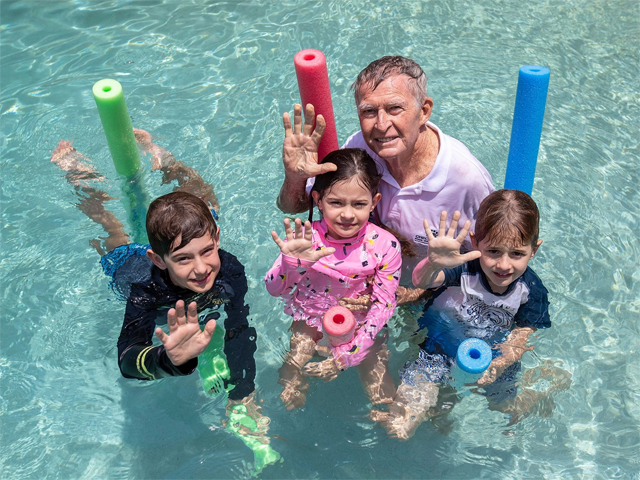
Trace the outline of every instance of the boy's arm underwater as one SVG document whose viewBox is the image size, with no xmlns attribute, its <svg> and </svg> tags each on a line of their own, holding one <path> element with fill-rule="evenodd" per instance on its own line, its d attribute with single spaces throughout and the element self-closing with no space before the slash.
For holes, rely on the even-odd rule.
<svg viewBox="0 0 640 480">
<path fill-rule="evenodd" d="M 527 342 L 530 335 L 537 330 L 533 327 L 515 327 L 508 335 L 504 342 L 495 346 L 500 350 L 501 355 L 493 359 L 487 369 L 477 383 L 480 386 L 485 386 L 492 383 L 511 365 L 519 361 L 522 357 L 524 352 L 533 350 L 534 346 L 527 346 Z"/>
</svg>

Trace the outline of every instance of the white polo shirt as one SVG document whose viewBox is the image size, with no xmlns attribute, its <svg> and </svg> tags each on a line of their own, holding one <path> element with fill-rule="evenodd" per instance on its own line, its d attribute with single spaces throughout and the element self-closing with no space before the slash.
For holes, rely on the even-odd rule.
<svg viewBox="0 0 640 480">
<path fill-rule="evenodd" d="M 421 259 L 427 256 L 428 244 L 422 221 L 426 218 L 432 231 L 436 237 L 441 213 L 445 209 L 449 214 L 449 220 L 455 210 L 459 210 L 461 214 L 460 226 L 468 219 L 472 222 L 472 232 L 475 222 L 475 217 L 482 200 L 495 189 L 489 172 L 471 153 L 466 146 L 459 141 L 445 134 L 433 123 L 427 121 L 427 125 L 437 132 L 440 140 L 440 149 L 433 168 L 427 177 L 415 184 L 401 188 L 388 170 L 386 162 L 371 150 L 365 142 L 361 130 L 348 138 L 342 148 L 363 148 L 376 162 L 379 172 L 383 175 L 379 188 L 382 198 L 376 207 L 381 221 L 404 236 L 415 245 L 418 256 L 411 258 L 403 257 L 401 285 L 412 286 L 411 275 L 414 268 Z M 314 179 L 308 179 L 307 192 L 311 189 Z M 470 241 L 467 237 L 466 249 L 471 250 Z"/>
</svg>

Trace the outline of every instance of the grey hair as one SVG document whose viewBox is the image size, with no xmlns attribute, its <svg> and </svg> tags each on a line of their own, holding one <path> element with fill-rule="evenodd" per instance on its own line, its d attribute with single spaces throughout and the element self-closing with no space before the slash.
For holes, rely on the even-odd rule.
<svg viewBox="0 0 640 480">
<path fill-rule="evenodd" d="M 421 107 L 427 97 L 427 79 L 426 75 L 420 66 L 413 60 L 400 56 L 384 56 L 372 62 L 364 69 L 359 74 L 356 80 L 351 87 L 354 92 L 356 106 L 359 102 L 361 89 L 367 87 L 374 90 L 385 80 L 391 77 L 399 75 L 405 75 L 411 78 L 408 83 L 417 103 Z"/>
</svg>

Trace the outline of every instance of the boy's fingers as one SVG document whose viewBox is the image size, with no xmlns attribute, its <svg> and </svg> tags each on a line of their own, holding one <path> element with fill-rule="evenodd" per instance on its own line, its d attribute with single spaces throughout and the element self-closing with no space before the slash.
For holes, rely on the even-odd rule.
<svg viewBox="0 0 640 480">
<path fill-rule="evenodd" d="M 460 243 L 462 243 L 465 239 L 469 231 L 471 223 L 468 219 L 463 226 L 457 238 L 455 239 Z"/>
<path fill-rule="evenodd" d="M 458 225 L 458 222 L 460 218 L 460 213 L 459 211 L 455 211 L 452 217 L 448 232 L 447 231 L 447 236 L 453 238 Z"/>
<path fill-rule="evenodd" d="M 187 318 L 187 322 L 197 323 L 198 322 L 197 313 L 197 304 L 195 301 L 190 303 L 188 307 Z"/>
<path fill-rule="evenodd" d="M 168 310 L 167 317 L 167 322 L 169 329 L 170 332 L 172 332 L 176 329 L 177 323 L 176 313 L 176 309 L 172 308 Z"/>
<path fill-rule="evenodd" d="M 215 320 L 212 320 L 208 321 L 204 328 L 203 333 L 208 340 L 210 341 L 210 340 L 214 333 L 217 325 Z"/>
<path fill-rule="evenodd" d="M 169 337 L 169 336 L 165 334 L 165 332 L 159 327 L 155 329 L 155 334 L 158 339 L 164 344 Z"/>
<path fill-rule="evenodd" d="M 447 213 L 448 212 L 444 211 L 441 214 L 440 218 L 439 231 L 439 235 L 442 234 L 444 235 L 446 230 L 446 225 Z"/>
<path fill-rule="evenodd" d="M 423 226 L 426 234 L 429 241 L 432 241 L 434 238 L 430 228 L 429 229 L 429 224 L 427 220 L 425 218 L 423 221 Z"/>
<path fill-rule="evenodd" d="M 477 259 L 481 257 L 481 252 L 476 250 L 467 253 L 463 255 L 461 259 L 464 263 Z"/>
</svg>

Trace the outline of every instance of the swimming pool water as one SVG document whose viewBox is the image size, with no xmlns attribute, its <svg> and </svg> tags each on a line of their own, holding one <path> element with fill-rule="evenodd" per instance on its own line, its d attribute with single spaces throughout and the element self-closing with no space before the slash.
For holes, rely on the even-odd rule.
<svg viewBox="0 0 640 480">
<path fill-rule="evenodd" d="M 76 195 L 49 159 L 59 140 L 69 139 L 108 178 L 102 187 L 116 198 L 120 192 L 90 89 L 96 80 L 115 77 L 123 85 L 133 125 L 151 131 L 158 143 L 212 182 L 221 204 L 222 244 L 245 264 L 250 285 L 251 318 L 258 331 L 258 395 L 271 422 L 272 444 L 285 460 L 262 471 L 260 478 L 638 478 L 640 439 L 639 287 L 640 147 L 640 18 L 636 1 L 417 1 L 221 2 L 189 1 L 1 1 L 0 113 L 2 232 L 0 248 L 0 478 L 242 478 L 251 475 L 252 452 L 223 428 L 224 402 L 204 396 L 196 375 L 147 383 L 120 379 L 115 347 L 124 308 L 111 293 L 89 241 L 104 234 L 75 207 Z M 504 415 L 487 410 L 486 399 L 471 394 L 451 411 L 450 424 L 424 423 L 409 442 L 393 440 L 367 418 L 368 406 L 355 372 L 348 371 L 332 383 L 313 382 L 305 409 L 287 413 L 278 398 L 277 371 L 288 344 L 288 320 L 277 300 L 268 296 L 261 279 L 278 252 L 268 233 L 283 220 L 274 203 L 281 181 L 281 114 L 299 100 L 292 58 L 301 48 L 320 48 L 327 58 L 340 143 L 359 127 L 349 87 L 361 69 L 381 55 L 400 54 L 414 58 L 426 71 L 435 105 L 432 120 L 447 133 L 463 141 L 490 171 L 498 188 L 504 179 L 518 67 L 534 63 L 551 68 L 551 80 L 533 195 L 541 210 L 543 245 L 532 265 L 551 293 L 552 328 L 537 335 L 535 352 L 524 357 L 528 369 L 551 359 L 574 376 L 571 388 L 555 397 L 555 409 L 550 417 L 533 416 L 510 428 Z M 416 355 L 415 311 L 397 312 L 389 340 L 394 373 Z M 146 165 L 145 178 L 151 197 L 171 191 Z M 127 216 L 116 199 L 109 206 L 121 220 Z"/>
</svg>

